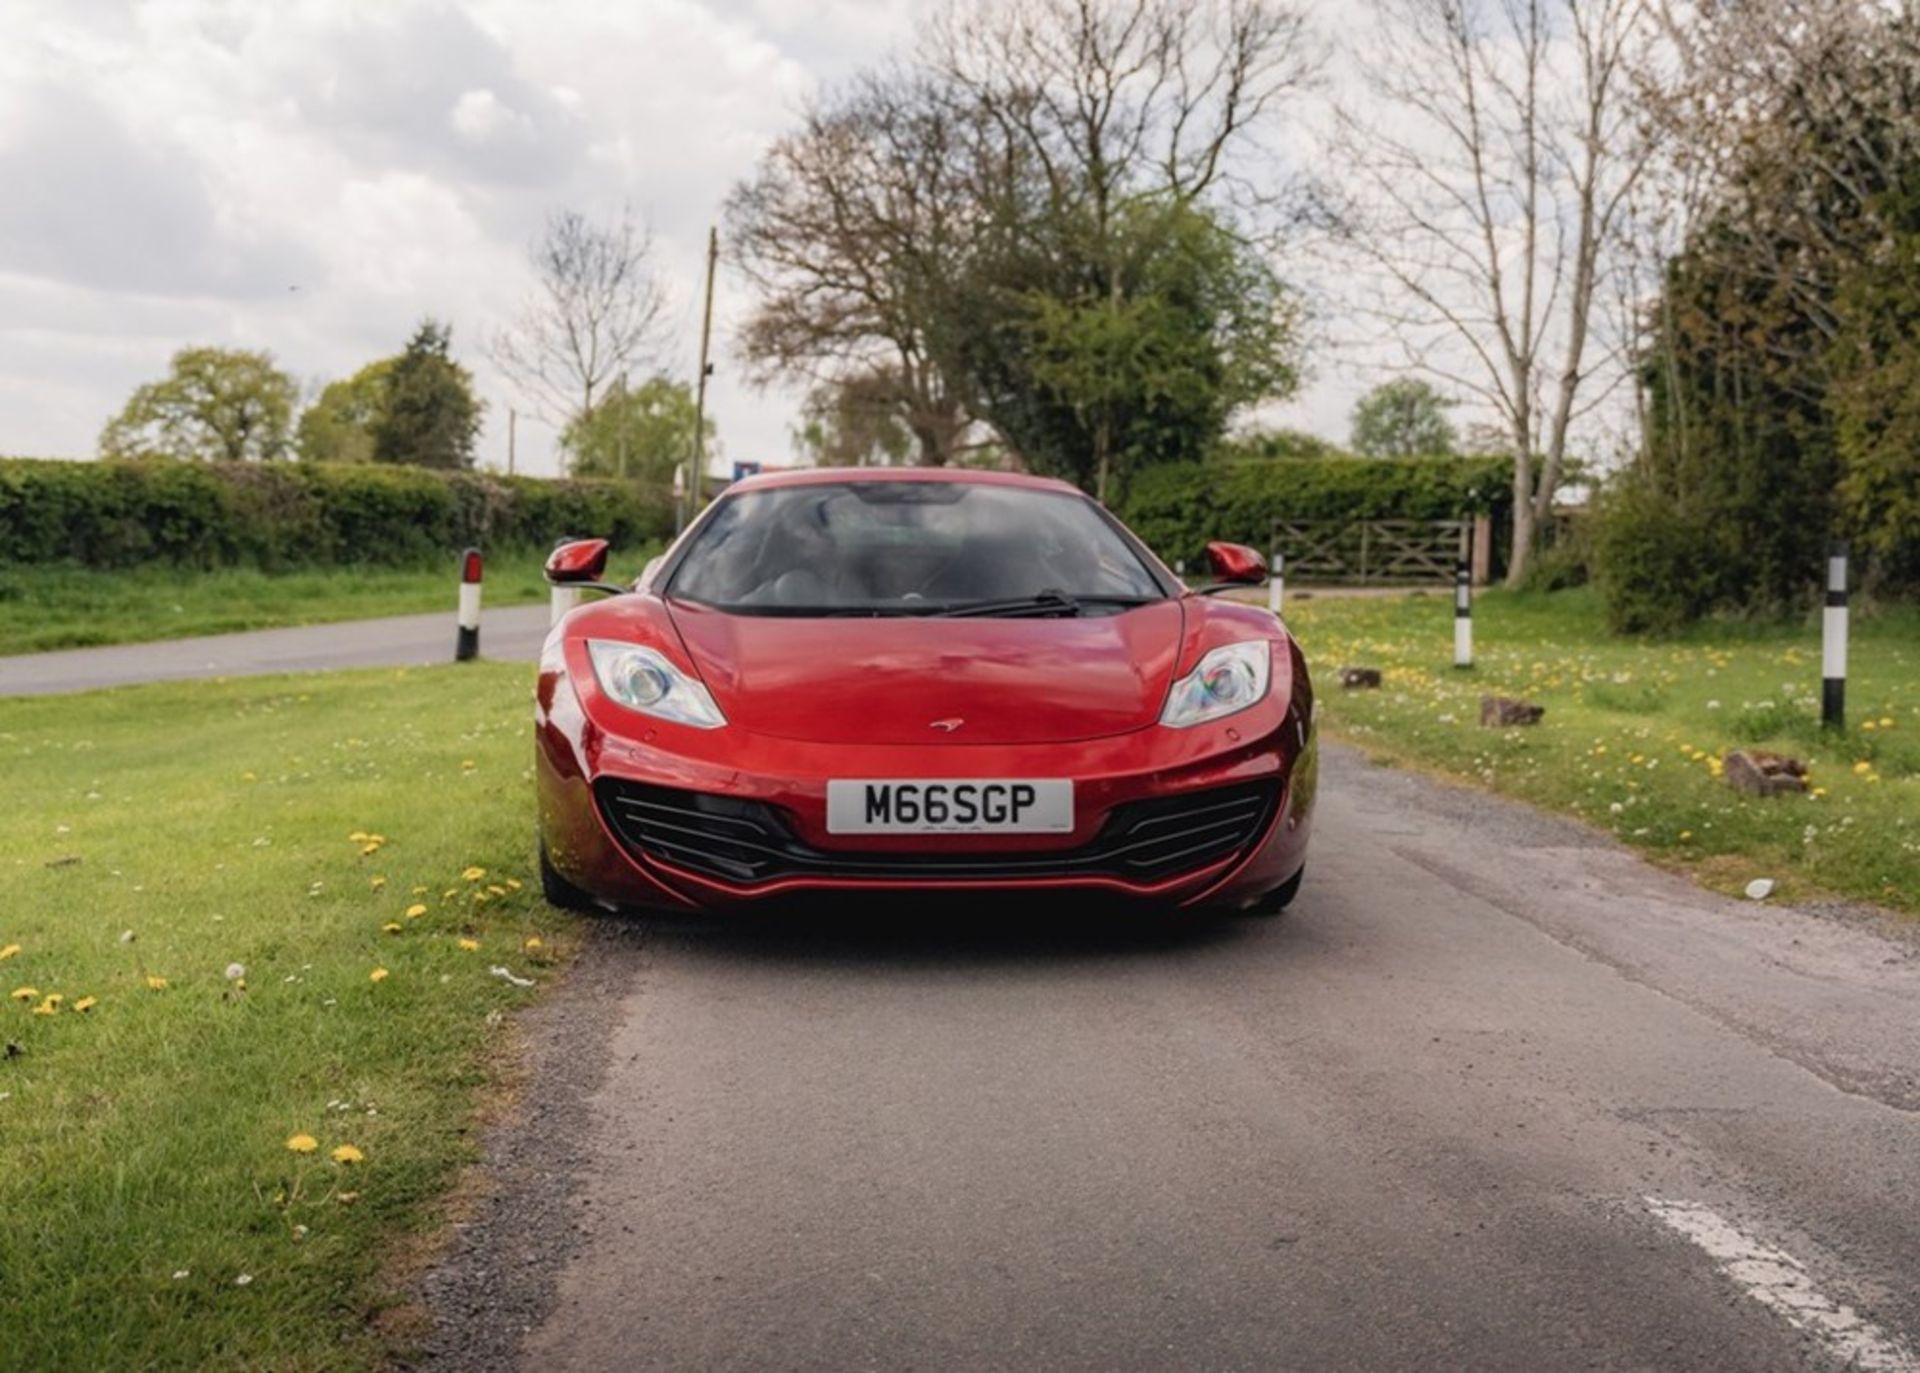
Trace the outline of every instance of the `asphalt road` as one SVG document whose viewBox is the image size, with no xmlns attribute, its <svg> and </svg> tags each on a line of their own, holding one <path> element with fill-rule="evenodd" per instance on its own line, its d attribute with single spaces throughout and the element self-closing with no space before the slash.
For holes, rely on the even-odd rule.
<svg viewBox="0 0 1920 1373">
<path fill-rule="evenodd" d="M 996 901 L 708 922 L 603 920 L 568 985 L 533 1015 L 522 1109 L 489 1136 L 493 1188 L 423 1292 L 435 1323 L 423 1364 L 446 1369 L 1665 1369 L 1920 1369 L 1920 940 L 1857 913 L 1782 910 L 1709 896 L 1577 828 L 1480 795 L 1377 769 L 1332 749 L 1308 883 L 1283 921 L 1149 921 L 1098 908 L 1009 910 Z"/>
<path fill-rule="evenodd" d="M 435 613 L 322 625 L 0 657 L 0 696 L 66 693 L 142 682 L 251 675 L 355 667 L 412 666 L 452 661 L 456 634 L 452 614 Z M 536 658 L 548 626 L 549 608 L 543 604 L 482 610 L 481 635 L 482 656 L 530 660 Z"/>
</svg>

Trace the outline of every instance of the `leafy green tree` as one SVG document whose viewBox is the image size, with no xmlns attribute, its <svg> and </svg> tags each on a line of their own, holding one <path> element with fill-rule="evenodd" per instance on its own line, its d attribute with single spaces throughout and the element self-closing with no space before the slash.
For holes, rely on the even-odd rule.
<svg viewBox="0 0 1920 1373">
<path fill-rule="evenodd" d="M 1455 452 L 1456 432 L 1446 412 L 1456 403 L 1423 380 L 1415 378 L 1400 378 L 1380 384 L 1361 397 L 1353 409 L 1350 445 L 1354 452 L 1370 457 L 1448 456 Z"/>
<path fill-rule="evenodd" d="M 1920 81 L 1920 20 L 1910 13 L 1857 4 L 1824 12 L 1829 22 L 1804 31 L 1789 25 L 1791 66 L 1727 135 L 1729 169 L 1665 273 L 1639 363 L 1647 420 L 1642 447 L 1603 502 L 1597 578 L 1619 628 L 1666 627 L 1716 610 L 1771 611 L 1804 605 L 1821 587 L 1826 540 L 1850 534 L 1866 555 L 1864 577 L 1885 587 L 1920 586 L 1920 482 L 1913 444 L 1920 431 L 1912 389 L 1920 370 L 1912 340 L 1920 319 Z"/>
<path fill-rule="evenodd" d="M 1850 274 L 1838 293 L 1839 316 L 1844 322 L 1827 359 L 1832 379 L 1825 398 L 1835 427 L 1835 445 L 1841 476 L 1836 492 L 1839 527 L 1857 541 L 1880 582 L 1906 589 L 1920 589 L 1920 170 L 1908 166 L 1901 187 L 1880 199 L 1878 211 L 1892 229 L 1881 250 Z"/>
<path fill-rule="evenodd" d="M 569 456 L 568 471 L 578 476 L 635 478 L 641 482 L 671 482 L 673 467 L 690 459 L 694 446 L 695 398 L 689 385 L 657 376 L 631 390 L 616 382 L 589 412 L 574 419 L 562 433 L 561 444 Z M 710 417 L 703 422 L 708 455 L 715 451 L 715 427 Z"/>
<path fill-rule="evenodd" d="M 976 383 L 977 406 L 1032 470 L 1073 480 L 1104 500 L 1118 493 L 1131 472 L 1146 465 L 1204 458 L 1237 410 L 1288 395 L 1297 387 L 1298 303 L 1257 250 L 1190 200 L 1142 200 L 1111 216 L 1103 232 L 1042 203 L 1031 222 L 1000 251 L 981 254 L 968 283 L 973 306 L 943 323 L 941 332 Z"/>
<path fill-rule="evenodd" d="M 386 409 L 391 377 L 398 358 L 384 358 L 368 364 L 350 377 L 330 382 L 299 418 L 296 449 L 303 460 L 314 462 L 372 462 L 374 455 L 373 431 Z"/>
<path fill-rule="evenodd" d="M 269 352 L 199 347 L 176 351 L 166 378 L 138 387 L 119 415 L 107 424 L 100 439 L 100 456 L 111 458 L 159 456 L 191 460 L 252 461 L 278 459 L 289 451 L 291 419 L 298 392 L 292 379 L 276 368 Z"/>
<path fill-rule="evenodd" d="M 419 326 L 403 353 L 394 359 L 387 379 L 385 407 L 372 424 L 373 457 L 376 462 L 406 464 L 440 468 L 471 468 L 483 405 L 473 395 L 471 374 L 450 357 L 450 327 L 427 318 Z"/>
<path fill-rule="evenodd" d="M 853 373 L 815 388 L 807 398 L 800 423 L 793 432 L 796 448 L 817 466 L 893 466 L 905 464 L 915 451 L 915 436 L 901 413 L 899 384 L 894 376 L 883 370 Z M 938 457 L 960 461 L 960 454 L 942 452 Z"/>
</svg>

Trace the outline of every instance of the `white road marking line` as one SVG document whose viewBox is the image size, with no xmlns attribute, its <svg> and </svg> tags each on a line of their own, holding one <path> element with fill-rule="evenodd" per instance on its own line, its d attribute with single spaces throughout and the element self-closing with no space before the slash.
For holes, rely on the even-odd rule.
<svg viewBox="0 0 1920 1373">
<path fill-rule="evenodd" d="M 1645 1203 L 1659 1220 L 1706 1251 L 1719 1268 L 1748 1294 L 1784 1317 L 1792 1327 L 1816 1334 L 1846 1367 L 1876 1373 L 1920 1373 L 1920 1358 L 1892 1336 L 1817 1290 L 1805 1268 L 1790 1254 L 1752 1239 L 1705 1205 L 1646 1196 Z"/>
</svg>

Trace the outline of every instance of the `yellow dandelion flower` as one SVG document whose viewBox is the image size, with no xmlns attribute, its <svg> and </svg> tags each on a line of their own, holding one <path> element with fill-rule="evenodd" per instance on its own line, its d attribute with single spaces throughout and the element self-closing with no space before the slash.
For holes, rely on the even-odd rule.
<svg viewBox="0 0 1920 1373">
<path fill-rule="evenodd" d="M 359 1199 L 360 1195 L 359 1191 L 342 1191 L 335 1194 L 336 1204 L 345 1205 L 351 1205 Z"/>
<path fill-rule="evenodd" d="M 517 891 L 522 888 L 522 884 L 519 880 L 511 878 L 506 878 L 505 884 L 509 890 Z"/>
<path fill-rule="evenodd" d="M 369 834 L 363 831 L 355 831 L 350 833 L 347 837 L 350 842 L 363 843 L 369 839 Z"/>
<path fill-rule="evenodd" d="M 257 780 L 256 774 L 251 771 L 246 771 L 241 774 L 241 780 L 248 782 L 252 782 Z"/>
<path fill-rule="evenodd" d="M 39 990 L 31 986 L 21 986 L 13 990 L 10 994 L 11 999 L 23 1002 L 35 1000 L 40 996 Z"/>
<path fill-rule="evenodd" d="M 391 934 L 395 934 L 400 933 L 403 927 L 397 922 L 386 922 L 382 928 L 384 933 Z"/>
<path fill-rule="evenodd" d="M 477 951 L 480 947 L 479 942 L 475 939 L 463 937 L 458 940 L 458 947 L 464 951 L 472 952 Z"/>
<path fill-rule="evenodd" d="M 467 881 L 474 882 L 481 880 L 486 876 L 486 870 L 478 866 L 469 866 L 462 873 L 462 878 Z"/>
<path fill-rule="evenodd" d="M 1853 766 L 1853 770 L 1856 775 L 1866 775 L 1872 771 L 1872 766 L 1869 761 L 1859 761 Z M 0 956 L 4 956 L 5 950 L 0 950 Z"/>
<path fill-rule="evenodd" d="M 15 943 L 0 947 L 0 961 L 11 959 L 22 952 L 22 946 Z"/>
<path fill-rule="evenodd" d="M 365 1155 L 360 1149 L 348 1142 L 337 1147 L 331 1152 L 331 1158 L 337 1163 L 348 1165 L 358 1164 L 364 1161 Z"/>
<path fill-rule="evenodd" d="M 164 976 L 148 975 L 145 980 L 149 989 L 157 991 L 164 990 L 169 986 L 168 981 Z"/>
<path fill-rule="evenodd" d="M 383 967 L 377 967 L 370 971 L 369 977 L 370 981 L 377 984 L 387 979 L 390 975 L 387 969 Z"/>
<path fill-rule="evenodd" d="M 318 1147 L 318 1142 L 312 1135 L 304 1133 L 296 1133 L 286 1140 L 285 1147 L 290 1151 L 302 1154 L 309 1154 L 315 1152 Z"/>
<path fill-rule="evenodd" d="M 370 889 L 376 891 L 383 889 L 387 883 L 387 879 L 381 875 L 375 875 L 370 880 Z"/>
<path fill-rule="evenodd" d="M 411 895 L 418 896 L 426 894 L 429 888 L 424 885 L 415 885 L 410 890 Z"/>
<path fill-rule="evenodd" d="M 1876 722 L 1873 720 L 1867 720 L 1862 722 L 1861 727 L 1862 731 L 1872 731 L 1876 729 Z"/>
<path fill-rule="evenodd" d="M 1680 832 L 1679 839 L 1684 842 L 1693 839 L 1693 832 L 1689 830 Z"/>
<path fill-rule="evenodd" d="M 415 903 L 406 908 L 405 913 L 406 917 L 410 918 L 418 918 L 427 913 L 427 907 L 423 904 L 419 903 Z"/>
<path fill-rule="evenodd" d="M 1883 717 L 1878 720 L 1879 727 L 1883 729 L 1887 729 L 1895 727 L 1895 720 L 1890 717 Z"/>
<path fill-rule="evenodd" d="M 502 896 L 506 894 L 508 889 L 501 885 L 497 884 L 489 884 L 486 889 L 489 894 L 497 896 Z"/>
<path fill-rule="evenodd" d="M 361 847 L 360 852 L 362 856 L 370 856 L 378 852 L 382 845 L 369 842 Z"/>
<path fill-rule="evenodd" d="M 56 1014 L 58 1007 L 49 1001 L 33 1007 L 32 1014 L 39 1016 L 51 1016 Z"/>
<path fill-rule="evenodd" d="M 524 949 L 529 952 L 535 952 L 540 950 L 544 947 L 543 942 L 539 936 L 531 936 L 524 943 Z"/>
<path fill-rule="evenodd" d="M 368 842 L 384 845 L 388 841 L 385 835 L 378 833 L 373 833 L 368 836 Z"/>
<path fill-rule="evenodd" d="M 455 897 L 459 894 L 458 889 L 448 889 L 442 893 L 444 899 L 451 899 Z"/>
<path fill-rule="evenodd" d="M 91 1010 L 97 1003 L 97 998 L 93 996 L 84 996 L 70 1007 L 75 1012 L 83 1013 Z"/>
<path fill-rule="evenodd" d="M 1817 798 L 1824 797 L 1828 794 L 1828 790 L 1824 787 L 1814 787 L 1811 791 L 1811 795 Z"/>
<path fill-rule="evenodd" d="M 471 759 L 462 760 L 461 767 L 468 770 L 474 769 L 477 765 L 476 761 Z"/>
<path fill-rule="evenodd" d="M 66 999 L 64 995 L 59 993 L 50 993 L 45 996 L 43 1000 L 44 1005 L 56 1008 L 60 1005 L 64 1003 Z"/>
</svg>

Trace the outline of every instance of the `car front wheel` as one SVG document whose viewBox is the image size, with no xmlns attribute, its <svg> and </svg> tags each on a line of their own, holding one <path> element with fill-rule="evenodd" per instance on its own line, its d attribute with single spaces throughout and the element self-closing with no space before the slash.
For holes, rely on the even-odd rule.
<svg viewBox="0 0 1920 1373">
<path fill-rule="evenodd" d="M 565 879 L 554 869 L 543 840 L 539 845 L 538 856 L 539 872 L 543 894 L 548 903 L 560 909 L 575 911 L 586 911 L 594 908 L 596 904 L 588 894 Z"/>
</svg>

